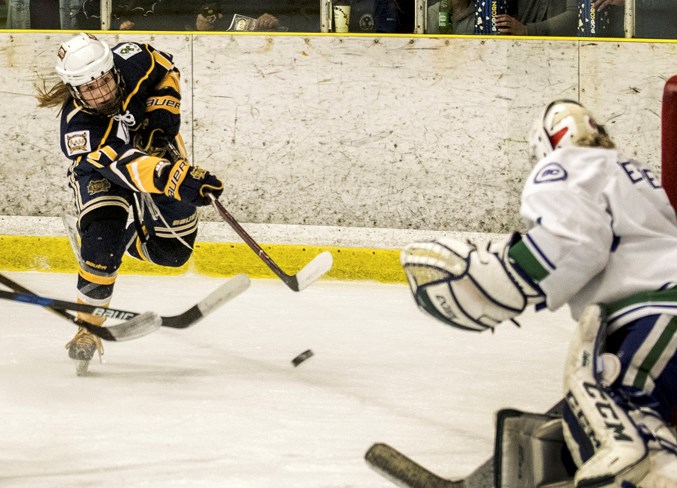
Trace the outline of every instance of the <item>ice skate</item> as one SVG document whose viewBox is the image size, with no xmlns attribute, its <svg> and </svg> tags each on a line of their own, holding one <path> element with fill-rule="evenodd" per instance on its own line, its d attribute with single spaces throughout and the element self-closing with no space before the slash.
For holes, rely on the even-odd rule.
<svg viewBox="0 0 677 488">
<path fill-rule="evenodd" d="M 90 361 L 94 356 L 95 352 L 99 352 L 99 358 L 103 353 L 103 346 L 100 338 L 91 333 L 84 328 L 80 327 L 74 337 L 65 346 L 68 351 L 69 357 L 75 361 L 76 373 L 79 377 L 87 375 Z"/>
</svg>

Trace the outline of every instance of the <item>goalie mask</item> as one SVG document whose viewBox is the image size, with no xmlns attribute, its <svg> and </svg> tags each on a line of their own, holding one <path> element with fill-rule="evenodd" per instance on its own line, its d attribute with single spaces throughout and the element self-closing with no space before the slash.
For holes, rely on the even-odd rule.
<svg viewBox="0 0 677 488">
<path fill-rule="evenodd" d="M 55 70 L 74 98 L 85 107 L 107 116 L 117 115 L 121 110 L 122 93 L 121 79 L 117 70 L 114 65 L 113 57 L 110 47 L 104 42 L 89 34 L 81 33 L 60 45 Z"/>
<path fill-rule="evenodd" d="M 598 146 L 612 148 L 613 144 L 602 126 L 597 124 L 590 112 L 578 102 L 571 100 L 564 99 L 554 101 L 547 106 L 542 116 L 536 120 L 529 136 L 530 161 L 534 164 L 551 153 L 556 149 L 569 146 Z"/>
</svg>

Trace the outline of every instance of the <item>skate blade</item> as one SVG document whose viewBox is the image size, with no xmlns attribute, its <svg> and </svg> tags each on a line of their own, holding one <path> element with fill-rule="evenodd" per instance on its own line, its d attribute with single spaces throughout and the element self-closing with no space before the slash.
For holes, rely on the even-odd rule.
<svg viewBox="0 0 677 488">
<path fill-rule="evenodd" d="M 77 376 L 87 376 L 90 360 L 74 360 L 76 369 L 76 372 Z"/>
</svg>

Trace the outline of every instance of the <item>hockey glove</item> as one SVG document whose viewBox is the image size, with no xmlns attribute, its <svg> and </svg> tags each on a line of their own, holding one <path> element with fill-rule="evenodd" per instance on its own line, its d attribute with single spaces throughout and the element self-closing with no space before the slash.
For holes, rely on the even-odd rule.
<svg viewBox="0 0 677 488">
<path fill-rule="evenodd" d="M 401 254 L 401 261 L 417 305 L 425 312 L 448 325 L 466 330 L 481 331 L 494 328 L 502 322 L 517 317 L 529 304 L 543 301 L 543 294 L 536 284 L 521 275 L 507 256 L 507 251 L 513 239 L 520 237 L 517 233 L 504 241 L 480 247 L 472 243 L 455 239 L 443 239 L 427 242 L 415 242 L 404 248 Z"/>
<path fill-rule="evenodd" d="M 211 203 L 208 192 L 218 198 L 223 192 L 223 182 L 207 171 L 197 166 L 191 166 L 185 159 L 179 159 L 173 165 L 164 159 L 156 166 L 155 183 L 158 188 L 162 188 L 164 195 L 195 206 L 205 206 Z"/>
<path fill-rule="evenodd" d="M 157 129 L 150 131 L 140 130 L 133 136 L 133 143 L 135 147 L 149 155 L 162 158 L 166 157 L 167 153 L 167 144 L 169 140 L 161 129 Z"/>
</svg>

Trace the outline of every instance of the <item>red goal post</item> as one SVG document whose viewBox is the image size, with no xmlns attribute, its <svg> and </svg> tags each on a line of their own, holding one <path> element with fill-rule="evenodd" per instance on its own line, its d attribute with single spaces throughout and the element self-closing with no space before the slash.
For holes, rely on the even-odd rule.
<svg viewBox="0 0 677 488">
<path fill-rule="evenodd" d="M 661 126 L 661 177 L 662 185 L 668 196 L 673 207 L 677 209 L 677 74 L 668 79 L 664 87 L 662 103 Z"/>
</svg>

